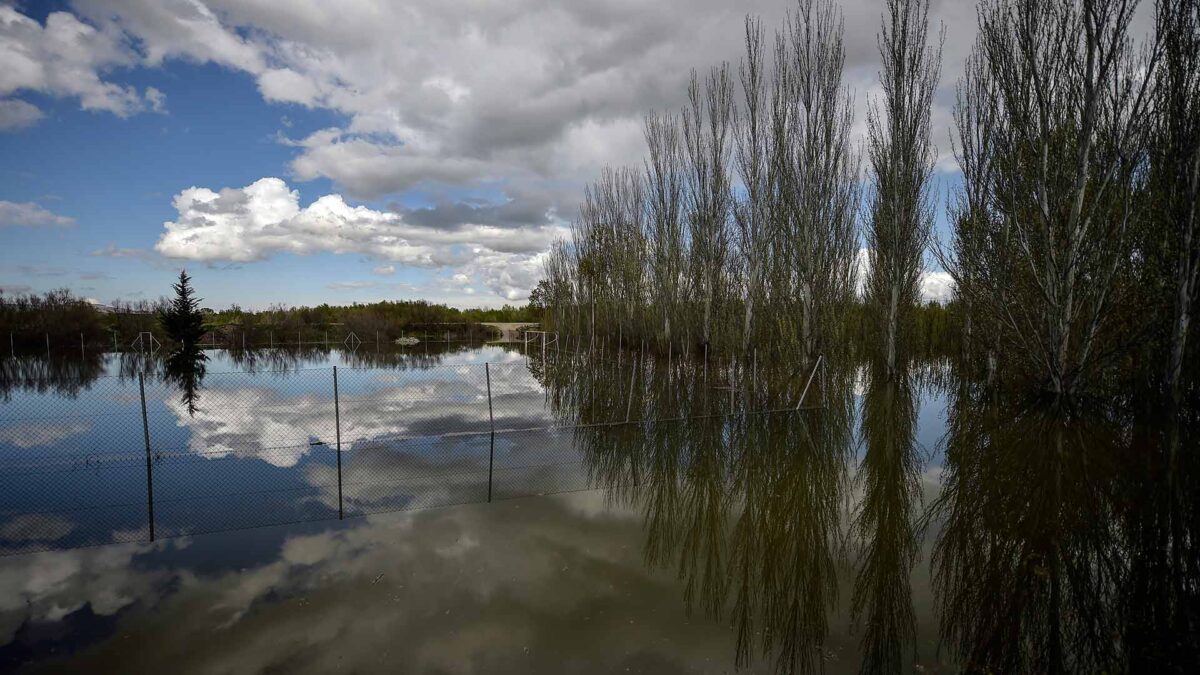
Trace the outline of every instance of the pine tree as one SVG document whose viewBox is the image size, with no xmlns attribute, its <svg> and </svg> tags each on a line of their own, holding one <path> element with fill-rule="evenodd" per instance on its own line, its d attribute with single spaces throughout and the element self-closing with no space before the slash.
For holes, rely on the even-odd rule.
<svg viewBox="0 0 1200 675">
<path fill-rule="evenodd" d="M 195 297 L 190 278 L 185 270 L 181 270 L 178 283 L 172 285 L 176 295 L 171 304 L 160 313 L 160 321 L 167 335 L 184 349 L 194 348 L 205 331 L 203 325 L 203 315 L 199 308 L 200 299 Z"/>
</svg>

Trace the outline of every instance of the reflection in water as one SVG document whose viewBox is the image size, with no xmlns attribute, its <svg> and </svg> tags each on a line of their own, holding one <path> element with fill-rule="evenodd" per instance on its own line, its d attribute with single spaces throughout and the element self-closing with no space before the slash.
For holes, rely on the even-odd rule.
<svg viewBox="0 0 1200 675">
<path fill-rule="evenodd" d="M 935 551 L 935 572 L 942 610 L 942 630 L 969 666 L 1012 672 L 1100 672 L 1115 663 L 1119 632 L 1116 597 L 1121 571 L 1113 487 L 1116 477 L 1119 434 L 1104 419 L 1064 420 L 1048 407 L 993 400 L 988 390 L 963 383 L 950 408 L 943 492 L 933 510 L 945 521 Z"/>
<path fill-rule="evenodd" d="M 911 576 L 919 551 L 919 538 L 914 524 L 919 500 L 921 461 L 916 446 L 917 408 L 913 377 L 906 369 L 889 377 L 882 363 L 872 362 L 862 407 L 861 433 L 865 448 L 853 482 L 859 499 L 852 530 L 859 549 L 852 605 L 854 620 L 862 629 L 862 668 L 864 672 L 903 672 L 914 657 L 913 646 L 916 634 L 916 618 L 913 610 Z"/>
<path fill-rule="evenodd" d="M 836 600 L 839 532 L 845 483 L 845 465 L 851 437 L 851 377 L 831 367 L 808 395 L 807 402 L 825 401 L 825 408 L 796 410 L 808 373 L 768 371 L 753 364 L 641 363 L 632 364 L 565 362 L 548 367 L 548 395 L 558 411 L 576 424 L 597 425 L 626 419 L 655 421 L 577 429 L 576 439 L 595 486 L 642 486 L 614 493 L 627 505 L 641 509 L 646 537 L 644 554 L 648 564 L 673 568 L 683 582 L 684 604 L 711 617 L 729 617 L 735 630 L 737 663 L 744 667 L 757 655 L 773 656 L 778 672 L 812 672 L 822 668 L 822 651 L 829 629 L 829 612 Z"/>
<path fill-rule="evenodd" d="M 1186 672 L 1187 664 L 1200 663 L 1200 536 L 1200 489 L 1195 440 L 1198 430 L 1195 411 L 1185 416 L 1173 414 L 1171 404 L 1158 411 L 1145 411 L 1133 420 L 1132 447 L 1121 469 L 1127 485 L 1119 495 L 1125 504 L 1134 506 L 1123 520 L 1124 547 L 1133 552 L 1127 581 L 1122 584 L 1124 604 L 1128 613 L 1124 642 L 1128 646 L 1131 669 L 1147 672 Z"/>
<path fill-rule="evenodd" d="M 457 503 L 565 490 L 599 487 L 610 510 L 641 518 L 641 547 L 629 553 L 655 574 L 675 575 L 670 604 L 730 626 L 720 651 L 739 665 L 792 673 L 844 669 L 839 651 L 845 630 L 853 629 L 858 651 L 847 660 L 864 672 L 909 671 L 920 641 L 922 666 L 998 672 L 1185 671 L 1197 661 L 1200 571 L 1195 541 L 1198 512 L 1194 414 L 1149 414 L 1125 400 L 1087 402 L 1088 415 L 1014 397 L 956 366 L 915 364 L 889 380 L 869 361 L 861 367 L 828 362 L 797 410 L 810 370 L 787 371 L 761 363 L 665 362 L 620 352 L 605 360 L 584 354 L 518 355 L 496 350 L 440 354 L 339 353 L 337 363 L 372 367 L 340 369 L 342 457 L 331 448 L 335 428 L 331 370 L 328 351 L 261 350 L 211 358 L 275 372 L 227 373 L 195 354 L 150 359 L 133 355 L 106 364 L 113 377 L 99 385 L 87 384 L 86 363 L 61 370 L 61 384 L 33 384 L 35 374 L 56 367 L 29 361 L 5 363 L 5 392 L 18 392 L 0 438 L 10 464 L 63 455 L 61 472 L 5 475 L 0 505 L 24 513 L 3 520 L 0 537 L 12 551 L 144 538 L 146 474 L 136 375 L 146 371 L 157 526 L 160 536 L 277 522 Z M 928 386 L 948 395 L 940 489 L 922 509 L 922 454 L 918 410 Z M 354 567 L 370 560 L 369 580 L 397 572 L 391 543 L 375 541 L 347 552 L 338 564 Z M 926 646 L 922 580 L 932 572 L 948 664 L 930 662 L 944 653 Z M 59 426 L 37 417 L 56 388 L 80 414 Z M 98 447 L 120 449 L 131 461 L 120 463 L 93 454 Z M 925 531 L 934 545 L 930 569 L 919 562 Z M 308 562 L 311 552 L 284 546 L 282 557 Z M 122 510 L 100 513 L 74 506 L 112 502 Z M 220 620 L 230 626 L 255 613 L 238 610 Z M 32 506 L 57 516 L 28 521 Z M 62 616 L 47 603 L 42 622 Z"/>
<path fill-rule="evenodd" d="M 1010 672 L 1187 671 L 1198 662 L 1197 639 L 1200 577 L 1195 546 L 1196 490 L 1193 455 L 1168 470 L 1170 424 L 1160 421 L 1148 428 L 1128 422 L 1128 402 L 1091 402 L 1088 414 L 1069 413 L 1040 401 L 1020 401 L 964 379 L 957 387 L 949 412 L 943 492 L 930 514 L 943 522 L 934 560 L 944 635 L 968 666 Z"/>
<path fill-rule="evenodd" d="M 193 346 L 186 346 L 172 352 L 166 359 L 164 365 L 164 378 L 178 387 L 181 393 L 180 401 L 190 417 L 194 417 L 197 409 L 197 403 L 199 399 L 199 389 L 206 371 L 207 355 L 199 349 Z"/>
<path fill-rule="evenodd" d="M 105 372 L 105 361 L 102 353 L 90 352 L 83 358 L 49 358 L 42 356 L 7 357 L 0 360 L 0 402 L 9 403 L 14 392 L 45 394 L 51 393 L 59 397 L 74 398 L 93 381 Z"/>
<path fill-rule="evenodd" d="M 133 380 L 142 372 L 149 379 L 166 379 L 195 369 L 195 362 L 208 360 L 207 351 L 220 354 L 222 363 L 241 372 L 285 372 L 300 368 L 325 366 L 335 358 L 350 368 L 424 369 L 443 365 L 448 358 L 470 354 L 480 347 L 476 343 L 439 343 L 406 348 L 344 350 L 320 346 L 256 348 L 241 350 L 192 350 L 188 355 L 180 352 L 88 352 L 82 356 L 47 356 L 27 355 L 0 359 L 0 402 L 9 402 L 14 392 L 48 394 L 73 398 L 99 378 L 111 375 Z M 174 373 L 167 372 L 173 366 Z"/>
</svg>

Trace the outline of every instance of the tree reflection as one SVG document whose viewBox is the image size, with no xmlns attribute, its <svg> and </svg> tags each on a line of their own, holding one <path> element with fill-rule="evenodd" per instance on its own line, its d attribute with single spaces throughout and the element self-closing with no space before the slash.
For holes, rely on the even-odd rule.
<svg viewBox="0 0 1200 675">
<path fill-rule="evenodd" d="M 181 394 L 180 400 L 190 416 L 194 416 L 197 410 L 200 387 L 206 372 L 207 355 L 201 350 L 193 346 L 182 346 L 167 356 L 164 362 L 164 379 L 180 388 Z"/>
<path fill-rule="evenodd" d="M 585 425 L 575 435 L 594 485 L 614 488 L 613 497 L 642 509 L 646 539 L 643 553 L 649 565 L 673 568 L 683 583 L 685 607 L 719 618 L 730 618 L 736 634 L 739 667 L 757 656 L 773 656 L 779 673 L 820 671 L 830 612 L 836 598 L 842 501 L 845 495 L 845 464 L 851 436 L 851 374 L 830 369 L 822 380 L 815 381 L 806 401 L 826 401 L 824 409 L 796 409 L 808 372 L 774 372 L 744 363 L 649 362 L 595 363 L 576 357 L 539 365 L 547 377 L 547 394 L 554 409 L 566 423 Z"/>
<path fill-rule="evenodd" d="M 1127 577 L 1121 587 L 1126 619 L 1123 641 L 1127 648 L 1130 671 L 1144 672 L 1188 672 L 1200 659 L 1200 560 L 1197 542 L 1200 513 L 1196 444 L 1184 440 L 1198 437 L 1195 400 L 1182 415 L 1169 404 L 1157 410 L 1145 409 L 1133 418 L 1130 449 L 1122 466 L 1121 501 L 1130 507 L 1122 521 L 1123 546 L 1131 552 Z"/>
<path fill-rule="evenodd" d="M 854 480 L 854 486 L 859 498 L 852 529 L 858 549 L 855 585 L 851 604 L 853 621 L 862 627 L 862 672 L 899 672 L 909 669 L 914 654 L 916 619 L 912 602 L 911 576 L 919 551 L 919 539 L 915 521 L 919 504 L 921 461 L 916 444 L 917 406 L 912 373 L 905 367 L 891 374 L 883 361 L 873 361 L 867 376 L 862 408 L 861 428 L 863 452 Z"/>
<path fill-rule="evenodd" d="M 0 401 L 9 402 L 14 392 L 21 391 L 42 394 L 51 392 L 58 396 L 69 398 L 76 398 L 81 391 L 87 389 L 104 371 L 105 365 L 103 353 L 92 351 L 77 359 L 57 358 L 25 355 L 0 359 Z"/>
<path fill-rule="evenodd" d="M 1120 422 L 1122 406 L 1092 401 L 1089 415 L 1068 415 L 1049 402 L 1016 400 L 965 380 L 957 389 L 950 410 L 943 492 L 931 514 L 945 522 L 934 552 L 935 582 L 942 611 L 942 631 L 969 669 L 1009 672 L 1103 672 L 1130 668 L 1128 649 L 1147 637 L 1133 617 L 1169 598 L 1174 592 L 1156 585 L 1153 572 L 1146 578 L 1145 562 L 1164 558 L 1154 533 L 1146 538 L 1123 536 L 1124 523 L 1143 524 L 1154 506 L 1128 497 L 1168 491 L 1166 485 L 1144 483 L 1148 472 L 1123 470 L 1125 457 L 1141 463 L 1152 457 L 1128 444 L 1128 428 Z M 1130 591 L 1128 583 L 1142 578 L 1137 590 Z M 1165 634 L 1148 638 L 1154 642 L 1170 639 Z M 1193 589 L 1197 578 L 1192 567 L 1190 583 Z M 1149 534 L 1136 526 L 1131 532 Z"/>
</svg>

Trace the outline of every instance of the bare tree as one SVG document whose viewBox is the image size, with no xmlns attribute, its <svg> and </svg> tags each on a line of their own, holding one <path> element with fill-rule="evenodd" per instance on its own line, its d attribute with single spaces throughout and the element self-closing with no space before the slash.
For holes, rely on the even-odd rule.
<svg viewBox="0 0 1200 675">
<path fill-rule="evenodd" d="M 1200 3 L 1196 0 L 1160 0 L 1158 10 L 1158 31 L 1163 47 L 1156 88 L 1157 123 L 1152 140 L 1152 192 L 1157 217 L 1150 231 L 1149 254 L 1160 260 L 1163 268 L 1170 270 L 1171 279 L 1165 284 L 1172 309 L 1167 338 L 1167 360 L 1164 384 L 1173 408 L 1177 410 L 1183 402 L 1183 367 L 1200 277 L 1200 235 L 1197 209 L 1200 202 Z"/>
<path fill-rule="evenodd" d="M 690 243 L 689 267 L 691 286 L 702 304 L 701 334 L 704 345 L 711 342 L 715 315 L 722 307 L 727 288 L 726 280 L 731 234 L 730 220 L 732 198 L 729 158 L 731 147 L 731 126 L 734 112 L 732 79 L 727 64 L 712 70 L 706 79 L 703 95 L 696 74 L 693 70 L 688 92 L 689 103 L 681 116 L 687 161 L 686 182 L 686 221 L 689 225 Z"/>
<path fill-rule="evenodd" d="M 785 287 L 778 297 L 785 300 L 785 315 L 798 318 L 796 334 L 802 364 L 807 364 L 832 345 L 826 334 L 841 326 L 840 313 L 853 296 L 857 248 L 856 218 L 859 204 L 859 159 L 851 144 L 852 100 L 842 82 L 844 56 L 842 19 L 835 5 L 829 0 L 803 0 L 796 19 L 788 22 L 786 35 L 789 45 L 786 66 L 778 77 L 784 84 L 785 139 L 780 148 L 780 193 L 776 260 L 786 266 Z"/>
<path fill-rule="evenodd" d="M 1136 195 L 1145 179 L 1144 147 L 1149 120 L 1149 89 L 1158 51 L 1150 49 L 1139 59 L 1128 36 L 1135 0 L 984 0 L 979 13 L 979 36 L 960 105 L 960 147 L 973 154 L 963 170 L 975 172 L 968 180 L 969 218 L 960 213 L 955 226 L 961 250 L 948 266 L 976 320 L 985 321 L 1008 356 L 1006 364 L 1041 382 L 1056 400 L 1067 401 L 1087 381 L 1088 375 L 1123 343 L 1116 334 L 1118 312 L 1128 288 L 1118 282 L 1129 258 L 1129 228 L 1142 214 Z M 970 144 L 984 137 L 987 144 Z"/>
<path fill-rule="evenodd" d="M 769 196 L 768 159 L 770 154 L 767 111 L 765 104 L 765 77 L 763 55 L 763 29 L 759 20 L 747 16 L 745 24 L 746 55 L 738 71 L 743 95 L 742 110 L 736 126 L 736 165 L 745 196 L 734 204 L 734 212 L 738 236 L 738 250 L 743 263 L 744 279 L 742 287 L 743 311 L 741 349 L 748 352 L 755 333 L 755 309 L 764 299 L 764 275 L 771 239 L 767 213 Z"/>
<path fill-rule="evenodd" d="M 928 47 L 928 0 L 887 0 L 888 12 L 878 41 L 882 62 L 880 77 L 883 99 L 872 104 L 869 115 L 868 154 L 874 186 L 871 202 L 868 238 L 870 262 L 866 286 L 868 302 L 875 316 L 884 346 L 884 362 L 888 373 L 897 373 L 899 333 L 906 328 L 912 308 L 919 300 L 922 260 L 933 222 L 930 181 L 935 155 L 930 136 L 930 116 L 932 101 L 940 73 L 940 45 L 936 50 Z"/>
<path fill-rule="evenodd" d="M 652 283 L 652 304 L 661 324 L 660 337 L 665 345 L 672 341 L 673 319 L 677 313 L 681 295 L 685 258 L 684 252 L 685 236 L 682 217 L 683 199 L 682 153 L 677 123 L 673 118 L 657 114 L 651 114 L 646 117 L 645 132 L 649 155 L 645 163 L 647 202 L 646 222 Z"/>
</svg>

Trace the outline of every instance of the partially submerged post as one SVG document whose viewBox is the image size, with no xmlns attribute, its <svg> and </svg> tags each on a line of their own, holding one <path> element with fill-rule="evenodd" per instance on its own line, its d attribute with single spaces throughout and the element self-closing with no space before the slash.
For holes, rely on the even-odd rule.
<svg viewBox="0 0 1200 675">
<path fill-rule="evenodd" d="M 340 429 L 340 408 L 338 386 L 337 366 L 333 366 L 333 377 L 335 412 L 335 431 L 338 489 L 338 500 L 339 520 L 344 518 L 342 487 L 342 469 L 341 452 Z"/>
<path fill-rule="evenodd" d="M 152 456 L 148 424 L 148 419 L 144 386 L 144 374 L 139 371 L 138 378 L 146 458 L 147 498 L 149 537 L 152 542 L 155 538 L 155 530 L 154 507 L 152 473 Z"/>
<path fill-rule="evenodd" d="M 493 467 L 494 461 L 494 448 L 495 430 L 492 399 L 490 381 L 490 364 L 485 361 L 485 373 L 489 411 L 490 440 L 489 455 L 488 496 L 488 502 L 492 502 Z"/>
</svg>

